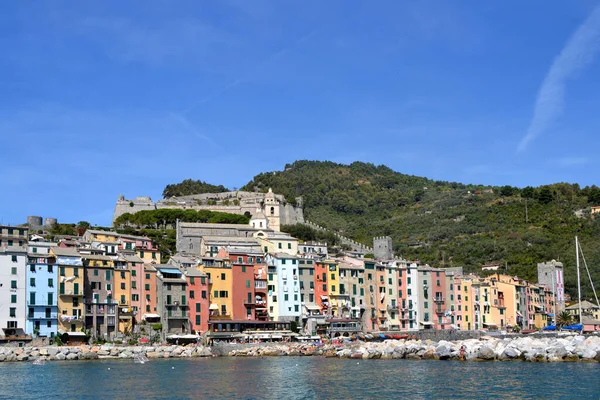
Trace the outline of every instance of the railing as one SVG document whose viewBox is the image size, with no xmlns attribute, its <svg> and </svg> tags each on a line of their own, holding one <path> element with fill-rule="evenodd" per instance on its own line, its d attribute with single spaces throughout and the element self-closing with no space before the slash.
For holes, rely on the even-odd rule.
<svg viewBox="0 0 600 400">
<path fill-rule="evenodd" d="M 47 315 L 45 314 L 42 316 L 37 316 L 34 314 L 28 314 L 27 319 L 56 319 L 58 318 L 58 314 L 51 314 Z"/>
<path fill-rule="evenodd" d="M 76 291 L 65 291 L 59 293 L 59 296 L 69 296 L 78 297 L 82 297 L 84 296 L 84 292 L 82 291 L 74 292 Z"/>
<path fill-rule="evenodd" d="M 255 281 L 255 289 L 267 289 L 267 283 L 263 281 Z"/>
<path fill-rule="evenodd" d="M 434 300 L 434 302 L 439 303 L 443 303 L 445 301 L 443 297 L 435 297 Z"/>
<path fill-rule="evenodd" d="M 244 299 L 244 304 L 247 305 L 256 305 L 256 301 L 254 300 L 250 300 L 246 299 L 245 301 Z"/>
</svg>

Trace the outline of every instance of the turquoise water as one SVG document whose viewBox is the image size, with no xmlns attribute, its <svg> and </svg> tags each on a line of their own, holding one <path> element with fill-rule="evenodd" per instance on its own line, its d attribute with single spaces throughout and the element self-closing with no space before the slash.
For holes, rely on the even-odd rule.
<svg viewBox="0 0 600 400">
<path fill-rule="evenodd" d="M 146 364 L 135 364 L 130 360 L 49 362 L 42 366 L 35 366 L 30 363 L 0 363 L 0 399 L 70 399 L 74 398 L 95 399 L 148 399 L 161 398 L 184 399 L 188 398 L 283 399 L 403 399 L 444 399 L 455 398 L 468 399 L 495 398 L 534 399 L 600 399 L 600 363 L 561 363 L 483 362 L 393 360 L 351 360 L 314 357 L 283 357 L 279 358 L 226 358 L 153 360 Z"/>
</svg>

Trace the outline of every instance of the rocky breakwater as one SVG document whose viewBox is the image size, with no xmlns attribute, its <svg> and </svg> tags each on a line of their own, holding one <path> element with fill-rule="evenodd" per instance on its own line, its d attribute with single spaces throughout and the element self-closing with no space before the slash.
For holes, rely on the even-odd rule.
<svg viewBox="0 0 600 400">
<path fill-rule="evenodd" d="M 75 360 L 114 359 L 132 359 L 138 356 L 145 356 L 150 359 L 155 358 L 176 358 L 209 357 L 213 355 L 208 347 L 190 345 L 184 346 L 122 346 L 106 344 L 104 345 L 60 346 L 36 347 L 0 347 L 0 362 L 25 361 L 46 360 L 50 361 Z"/>
<path fill-rule="evenodd" d="M 357 359 L 432 359 L 436 360 L 499 361 L 518 360 L 537 362 L 584 361 L 595 362 L 600 361 L 600 337 L 568 336 L 569 337 L 542 338 L 522 337 L 501 339 L 490 337 L 457 341 L 443 341 L 435 342 L 428 340 L 388 340 L 381 342 L 347 342 L 343 344 L 327 344 L 323 345 L 301 344 L 273 344 L 235 349 L 229 352 L 229 356 L 243 357 L 272 356 L 322 356 Z"/>
<path fill-rule="evenodd" d="M 376 342 L 357 344 L 351 344 L 338 349 L 336 353 L 337 357 L 344 358 L 371 359 L 427 359 L 444 360 L 499 361 L 516 360 L 539 362 L 587 361 L 593 362 L 600 361 L 600 337 L 569 336 L 556 338 L 538 338 L 524 337 L 500 339 L 489 337 L 459 341 L 445 341 L 433 342 L 428 340 L 424 341 L 387 340 L 383 342 Z"/>
<path fill-rule="evenodd" d="M 277 356 L 335 356 L 337 347 L 329 344 L 325 345 L 317 345 L 302 343 L 273 343 L 273 344 L 250 346 L 251 347 L 246 346 L 242 348 L 231 350 L 228 354 L 229 356 L 240 357 L 254 357 Z"/>
</svg>

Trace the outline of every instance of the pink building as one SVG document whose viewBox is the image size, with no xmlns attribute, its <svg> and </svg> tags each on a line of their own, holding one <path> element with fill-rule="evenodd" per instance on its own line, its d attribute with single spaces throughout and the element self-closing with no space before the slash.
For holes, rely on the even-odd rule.
<svg viewBox="0 0 600 400">
<path fill-rule="evenodd" d="M 185 271 L 185 273 L 187 284 L 187 294 L 189 309 L 190 327 L 192 331 L 198 334 L 202 334 L 208 331 L 209 309 L 210 304 L 208 291 L 209 291 L 207 275 L 195 268 L 190 268 Z"/>
</svg>

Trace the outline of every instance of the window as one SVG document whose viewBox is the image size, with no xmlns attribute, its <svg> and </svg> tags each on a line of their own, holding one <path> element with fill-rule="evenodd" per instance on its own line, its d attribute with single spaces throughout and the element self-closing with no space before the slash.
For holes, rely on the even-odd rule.
<svg viewBox="0 0 600 400">
<path fill-rule="evenodd" d="M 250 282 L 251 284 L 250 280 L 246 280 L 246 287 L 249 288 L 250 288 Z"/>
<path fill-rule="evenodd" d="M 36 285 L 35 278 L 30 278 L 30 287 L 35 287 Z"/>
<path fill-rule="evenodd" d="M 288 243 L 288 249 L 289 249 L 293 248 L 291 247 L 291 243 Z M 297 311 L 297 310 L 296 309 L 296 311 Z"/>
<path fill-rule="evenodd" d="M 145 290 L 150 290 L 150 284 L 145 284 Z"/>
<path fill-rule="evenodd" d="M 281 249 L 282 249 L 282 244 L 280 241 L 278 244 L 278 248 Z"/>
<path fill-rule="evenodd" d="M 120 303 L 122 304 L 126 304 L 126 295 L 121 295 L 120 299 Z"/>
<path fill-rule="evenodd" d="M 335 275 L 333 272 L 331 275 L 331 280 L 335 280 Z"/>
<path fill-rule="evenodd" d="M 288 294 L 284 294 L 284 301 L 288 301 L 289 299 L 289 295 Z"/>
<path fill-rule="evenodd" d="M 335 292 L 336 290 L 336 286 L 334 285 L 331 286 L 331 291 Z"/>
<path fill-rule="evenodd" d="M 327 285 L 325 284 L 322 285 L 322 290 L 326 292 L 327 290 Z"/>
<path fill-rule="evenodd" d="M 107 291 L 111 291 L 112 289 L 112 285 L 108 283 L 106 285 L 106 289 Z"/>
<path fill-rule="evenodd" d="M 12 296 L 11 294 L 11 303 L 17 303 L 17 295 L 13 294 Z"/>
<path fill-rule="evenodd" d="M 294 307 L 295 312 L 299 312 L 299 307 L 300 306 L 296 305 Z"/>
<path fill-rule="evenodd" d="M 135 269 L 131 270 L 131 275 L 132 277 L 136 277 L 137 275 L 137 273 Z M 135 263 L 133 263 L 133 266 L 135 266 Z"/>
<path fill-rule="evenodd" d="M 309 282 L 309 287 L 310 289 L 314 289 L 314 282 L 312 281 Z"/>
<path fill-rule="evenodd" d="M 314 275 L 314 269 L 310 269 L 309 271 L 309 275 L 312 276 Z"/>
<path fill-rule="evenodd" d="M 428 308 L 428 303 L 426 300 L 424 303 L 424 308 Z"/>
<path fill-rule="evenodd" d="M 94 269 L 94 276 L 98 276 L 99 274 L 98 269 Z"/>
<path fill-rule="evenodd" d="M 172 285 L 169 283 L 167 283 L 167 291 L 171 291 L 172 289 Z"/>
<path fill-rule="evenodd" d="M 201 312 L 201 305 L 200 303 L 196 303 L 195 307 L 195 311 L 197 312 Z"/>
<path fill-rule="evenodd" d="M 196 315 L 195 318 L 195 323 L 196 325 L 200 325 L 201 321 L 201 317 L 200 315 Z"/>
<path fill-rule="evenodd" d="M 219 291 L 217 290 L 215 290 L 213 294 L 213 298 L 219 298 Z"/>
<path fill-rule="evenodd" d="M 437 280 L 436 283 L 437 286 L 440 286 L 440 280 Z"/>
<path fill-rule="evenodd" d="M 181 305 L 186 305 L 186 297 L 187 296 L 183 295 L 181 297 Z"/>
<path fill-rule="evenodd" d="M 226 274 L 225 273 L 221 273 L 221 279 L 224 280 L 226 279 Z"/>
<path fill-rule="evenodd" d="M 220 297 L 223 298 L 228 298 L 228 291 L 220 291 L 219 294 Z"/>
<path fill-rule="evenodd" d="M 140 251 L 140 258 L 144 258 L 145 254 L 144 255 L 144 251 Z"/>
<path fill-rule="evenodd" d="M 17 275 L 17 269 L 16 267 L 12 267 L 11 270 L 11 274 L 13 275 Z"/>
<path fill-rule="evenodd" d="M 190 299 L 194 299 L 195 298 L 195 294 L 193 290 L 190 290 L 189 295 Z"/>
<path fill-rule="evenodd" d="M 17 257 L 16 255 L 12 255 L 11 259 L 13 263 L 14 262 L 17 262 Z"/>
<path fill-rule="evenodd" d="M 150 274 L 148 273 L 146 273 L 145 276 L 146 279 L 150 279 Z"/>
<path fill-rule="evenodd" d="M 51 288 L 53 287 L 53 278 L 49 278 L 48 281 L 48 287 Z"/>
<path fill-rule="evenodd" d="M 123 281 L 120 285 L 121 289 L 124 290 L 126 289 L 126 285 Z"/>
<path fill-rule="evenodd" d="M 105 274 L 106 280 L 110 280 L 111 278 L 111 271 L 109 270 L 107 270 Z"/>
<path fill-rule="evenodd" d="M 131 284 L 131 288 L 133 289 L 137 289 L 137 283 L 136 281 L 132 281 Z"/>
<path fill-rule="evenodd" d="M 157 257 L 156 256 L 156 252 L 152 252 L 152 259 L 156 259 Z"/>
<path fill-rule="evenodd" d="M 166 299 L 166 304 L 171 305 L 169 304 L 173 304 L 172 301 L 172 297 L 171 295 L 167 295 L 166 297 L 167 301 Z"/>
<path fill-rule="evenodd" d="M 12 306 L 9 310 L 9 315 L 11 318 L 15 318 L 16 316 L 16 308 L 12 308 Z"/>
<path fill-rule="evenodd" d="M 207 298 L 207 293 L 204 289 L 202 292 L 202 298 L 205 299 Z"/>
<path fill-rule="evenodd" d="M 15 280 L 11 281 L 11 287 L 12 289 L 16 289 L 17 287 L 17 282 L 18 281 Z"/>
<path fill-rule="evenodd" d="M 277 296 L 275 295 L 273 295 L 272 300 L 273 302 L 277 302 Z"/>
</svg>

